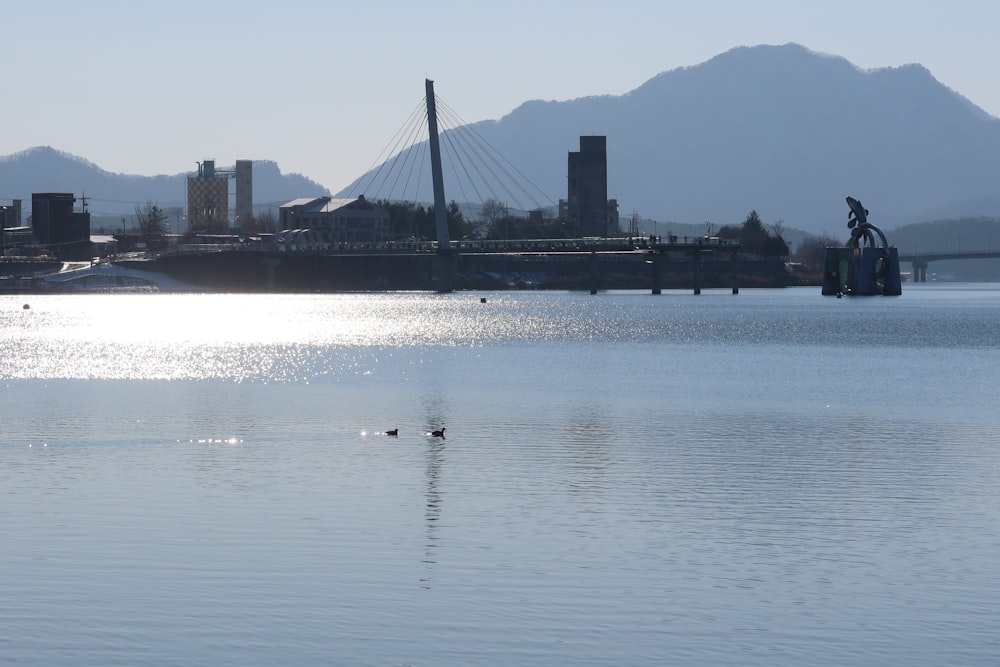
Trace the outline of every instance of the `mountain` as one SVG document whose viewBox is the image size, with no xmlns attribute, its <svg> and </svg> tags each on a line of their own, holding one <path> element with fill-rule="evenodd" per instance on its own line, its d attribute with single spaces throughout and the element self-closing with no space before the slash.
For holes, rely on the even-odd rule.
<svg viewBox="0 0 1000 667">
<path fill-rule="evenodd" d="M 661 73 L 627 94 L 560 101 L 529 100 L 501 118 L 443 131 L 442 146 L 460 146 L 460 133 L 470 130 L 495 151 L 551 205 L 566 197 L 567 152 L 578 150 L 580 135 L 607 135 L 609 196 L 618 199 L 623 220 L 633 212 L 656 221 L 662 234 L 673 224 L 738 224 L 754 209 L 767 224 L 781 222 L 785 229 L 846 235 L 846 194 L 863 200 L 873 223 L 885 229 L 927 220 L 982 216 L 1000 217 L 1000 122 L 938 81 L 920 64 L 864 71 L 841 57 L 820 54 L 797 45 L 738 47 L 700 64 Z M 45 146 L 0 158 L 0 197 L 21 197 L 28 209 L 32 192 L 70 192 L 87 195 L 93 215 L 126 215 L 148 200 L 165 207 L 184 205 L 187 174 L 145 177 L 110 173 L 83 159 Z M 258 205 L 329 194 L 326 188 L 298 174 L 282 174 L 275 162 L 254 161 L 254 200 Z M 517 193 L 465 188 L 456 176 L 464 170 L 445 166 L 445 196 L 462 202 L 494 196 L 515 209 L 535 208 L 537 201 L 515 201 Z M 379 196 L 431 201 L 430 178 L 419 178 L 420 190 L 405 196 L 386 192 Z M 359 178 L 339 196 L 359 193 L 375 173 L 389 183 L 381 165 Z M 384 166 L 426 163 L 393 158 Z M 410 148 L 408 153 L 426 150 L 424 145 Z"/>
<path fill-rule="evenodd" d="M 819 54 L 796 44 L 736 48 L 699 65 L 663 72 L 625 95 L 593 97 L 564 101 L 528 101 L 501 119 L 468 126 L 554 201 L 566 197 L 566 152 L 578 150 L 580 135 L 607 135 L 609 196 L 619 200 L 623 219 L 632 212 L 661 221 L 726 224 L 740 223 L 752 209 L 765 221 L 812 232 L 846 233 L 847 209 L 844 199 L 849 193 L 865 203 L 873 223 L 884 228 L 917 221 L 931 212 L 936 216 L 1000 215 L 1000 121 L 940 83 L 920 64 L 864 71 L 841 57 Z M 445 192 L 450 200 L 462 189 L 446 166 Z M 431 200 L 429 183 L 419 197 Z"/>
<path fill-rule="evenodd" d="M 152 202 L 164 207 L 185 206 L 187 173 L 173 175 L 139 176 L 111 173 L 84 159 L 47 147 L 35 147 L 0 159 L 0 194 L 5 197 L 22 199 L 26 217 L 30 209 L 31 193 L 50 192 L 71 192 L 80 197 L 85 194 L 94 217 L 134 214 L 136 205 Z M 256 205 L 282 203 L 298 197 L 329 195 L 326 188 L 300 174 L 283 174 L 275 162 L 255 160 L 253 164 L 253 196 Z"/>
</svg>

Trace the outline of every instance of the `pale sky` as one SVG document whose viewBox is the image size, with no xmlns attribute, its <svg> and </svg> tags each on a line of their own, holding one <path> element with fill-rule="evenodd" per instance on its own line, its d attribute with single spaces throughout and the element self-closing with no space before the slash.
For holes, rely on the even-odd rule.
<svg viewBox="0 0 1000 667">
<path fill-rule="evenodd" d="M 336 192 L 372 166 L 423 98 L 425 77 L 435 80 L 436 95 L 467 122 L 501 118 L 529 99 L 566 100 L 585 96 L 626 93 L 660 72 L 695 65 L 735 47 L 795 42 L 817 52 L 840 56 L 865 69 L 921 63 L 942 83 L 1000 118 L 1000 3 L 995 0 L 636 0 L 508 0 L 487 4 L 472 0 L 285 0 L 280 2 L 257 0 L 28 0 L 4 4 L 0 42 L 3 100 L 0 112 L 0 157 L 43 144 L 84 158 L 111 172 L 147 175 L 193 172 L 198 161 L 214 157 L 222 167 L 241 159 L 273 159 L 285 173 L 300 172 Z"/>
</svg>

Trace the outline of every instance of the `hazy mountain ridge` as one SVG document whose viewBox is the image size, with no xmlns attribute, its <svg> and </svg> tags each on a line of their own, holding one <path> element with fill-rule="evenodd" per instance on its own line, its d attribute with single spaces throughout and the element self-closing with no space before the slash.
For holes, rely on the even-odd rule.
<svg viewBox="0 0 1000 667">
<path fill-rule="evenodd" d="M 578 149 L 580 135 L 603 134 L 608 136 L 609 196 L 619 200 L 623 220 L 633 212 L 659 222 L 737 224 L 755 209 L 765 222 L 813 232 L 846 232 L 846 194 L 860 198 L 871 212 L 872 222 L 887 229 L 908 223 L 974 216 L 1000 217 L 1000 121 L 935 79 L 925 67 L 916 64 L 865 70 L 838 56 L 816 53 L 797 45 L 738 47 L 700 64 L 664 71 L 623 95 L 600 95 L 565 101 L 528 100 L 500 119 L 469 125 L 549 198 L 547 206 L 566 196 L 567 153 Z M 0 159 L 0 197 L 24 199 L 29 207 L 31 192 L 57 191 L 88 195 L 94 213 L 128 214 L 147 200 L 167 207 L 184 205 L 187 174 L 148 176 L 113 174 L 86 160 L 44 146 Z M 282 174 L 275 162 L 254 160 L 254 199 L 256 204 L 329 194 L 325 187 L 299 174 Z M 445 169 L 446 198 L 463 200 L 453 170 Z M 430 178 L 424 178 L 417 200 L 432 200 Z M 338 195 L 356 194 L 367 173 Z M 513 208 L 531 208 L 531 202 L 506 201 Z"/>
<path fill-rule="evenodd" d="M 186 205 L 186 178 L 195 171 L 171 175 L 144 176 L 112 173 L 85 159 L 45 146 L 33 148 L 0 158 L 0 196 L 8 199 L 21 198 L 27 214 L 30 207 L 32 193 L 51 192 L 73 192 L 78 198 L 86 194 L 93 215 L 126 215 L 134 213 L 136 205 L 152 202 L 164 207 Z M 253 167 L 254 203 L 283 202 L 299 197 L 330 194 L 326 188 L 300 174 L 283 174 L 275 162 L 255 159 Z M 224 165 L 219 165 L 219 169 L 233 169 Z"/>
<path fill-rule="evenodd" d="M 846 219 L 845 195 L 858 196 L 872 212 L 872 222 L 888 227 L 923 220 L 928 213 L 951 210 L 954 217 L 1000 214 L 1000 121 L 936 80 L 925 67 L 915 64 L 864 71 L 841 57 L 816 53 L 796 44 L 780 46 L 738 47 L 698 65 L 662 72 L 628 93 L 563 101 L 529 100 L 498 120 L 476 123 L 471 126 L 554 201 L 566 196 L 566 153 L 577 149 L 580 135 L 603 134 L 608 136 L 609 195 L 619 200 L 623 218 L 632 212 L 661 221 L 739 223 L 752 208 L 766 221 L 811 231 L 839 230 Z M 458 191 L 446 171 L 445 194 Z"/>
</svg>

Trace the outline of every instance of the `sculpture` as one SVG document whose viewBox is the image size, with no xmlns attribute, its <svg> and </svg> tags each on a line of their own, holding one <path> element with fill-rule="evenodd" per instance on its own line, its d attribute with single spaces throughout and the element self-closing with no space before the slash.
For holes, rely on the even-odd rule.
<svg viewBox="0 0 1000 667">
<path fill-rule="evenodd" d="M 897 248 L 889 246 L 883 232 L 868 221 L 869 212 L 858 199 L 847 195 L 846 200 L 850 208 L 848 216 L 848 227 L 852 232 L 844 248 L 826 248 L 822 294 L 842 296 L 901 295 L 901 283 Z"/>
</svg>

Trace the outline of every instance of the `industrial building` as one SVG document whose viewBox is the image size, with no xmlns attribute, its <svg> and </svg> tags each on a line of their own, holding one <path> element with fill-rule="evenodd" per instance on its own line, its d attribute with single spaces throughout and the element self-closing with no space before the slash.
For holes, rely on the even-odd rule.
<svg viewBox="0 0 1000 667">
<path fill-rule="evenodd" d="M 91 217 L 89 212 L 73 210 L 77 198 L 71 193 L 32 193 L 31 229 L 38 244 L 60 259 L 82 261 L 92 258 L 92 248 L 90 238 L 90 229 Z"/>
<path fill-rule="evenodd" d="M 198 172 L 187 179 L 188 232 L 215 234 L 227 234 L 230 228 L 229 183 L 231 179 L 235 180 L 235 216 L 232 226 L 240 230 L 252 217 L 252 160 L 237 160 L 234 171 L 217 169 L 214 159 L 207 159 L 198 163 Z"/>
<path fill-rule="evenodd" d="M 573 236 L 595 236 L 604 237 L 615 236 L 620 232 L 617 200 L 608 200 L 606 135 L 580 136 L 580 151 L 568 152 L 567 171 L 567 200 L 560 200 L 560 218 L 570 224 Z"/>
<path fill-rule="evenodd" d="M 304 198 L 293 200 L 279 207 L 279 223 L 282 230 L 310 230 L 313 236 L 324 243 L 353 242 L 378 242 L 390 240 L 389 211 L 373 204 L 360 195 L 356 198 L 332 198 L 328 196 L 313 198 Z"/>
</svg>

